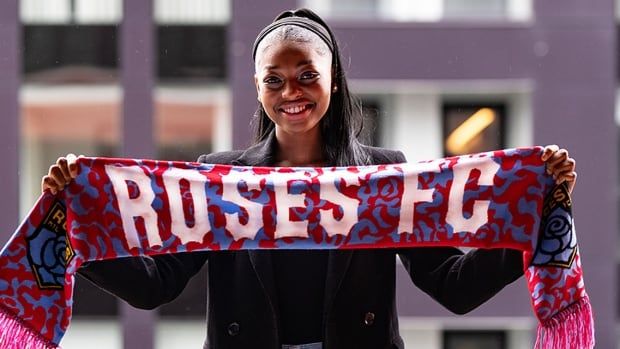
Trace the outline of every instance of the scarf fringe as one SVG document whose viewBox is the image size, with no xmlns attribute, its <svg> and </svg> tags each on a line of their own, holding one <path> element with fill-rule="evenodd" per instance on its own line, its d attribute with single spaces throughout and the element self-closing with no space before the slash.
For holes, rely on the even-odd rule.
<svg viewBox="0 0 620 349">
<path fill-rule="evenodd" d="M 589 349 L 594 348 L 595 343 L 593 313 L 588 297 L 584 297 L 564 309 L 556 314 L 551 318 L 539 324 L 534 349 Z"/>
<path fill-rule="evenodd" d="M 51 343 L 48 339 L 43 337 L 39 332 L 32 329 L 28 326 L 19 318 L 3 307 L 0 307 L 0 348 L 5 349 L 61 349 L 58 345 Z"/>
</svg>

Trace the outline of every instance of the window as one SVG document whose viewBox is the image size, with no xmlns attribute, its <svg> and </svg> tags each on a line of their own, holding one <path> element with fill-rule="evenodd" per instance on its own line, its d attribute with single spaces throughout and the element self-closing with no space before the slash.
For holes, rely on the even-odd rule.
<svg viewBox="0 0 620 349">
<path fill-rule="evenodd" d="M 379 100 L 370 98 L 362 98 L 362 102 L 363 126 L 360 134 L 359 135 L 360 141 L 364 144 L 374 146 L 379 146 L 380 140 L 380 117 L 383 109 Z"/>
<path fill-rule="evenodd" d="M 506 339 L 506 335 L 504 331 L 478 331 L 448 330 L 443 332 L 443 349 L 503 349 L 507 348 Z"/>
<path fill-rule="evenodd" d="M 222 25 L 161 25 L 157 27 L 158 76 L 161 80 L 172 81 L 185 80 L 198 81 L 223 81 L 227 75 L 227 67 L 226 63 L 227 53 L 227 42 L 226 27 Z"/>
<path fill-rule="evenodd" d="M 505 148 L 504 133 L 505 104 L 475 104 L 465 103 L 463 104 L 444 104 L 443 109 L 444 156 L 451 156 L 481 152 Z"/>
<path fill-rule="evenodd" d="M 398 0 L 364 0 L 360 1 L 346 0 L 300 0 L 300 6 L 313 8 L 321 15 L 326 17 L 344 19 L 377 19 L 391 21 L 431 22 L 457 20 L 476 20 L 529 21 L 532 17 L 532 0 L 430 0 L 420 1 Z"/>
<path fill-rule="evenodd" d="M 230 18 L 230 0 L 185 0 L 181 1 L 173 0 L 154 0 L 154 15 L 157 23 L 168 24 L 222 24 L 228 22 Z"/>
<path fill-rule="evenodd" d="M 122 15 L 122 0 L 21 0 L 20 5 L 20 16 L 23 23 L 32 24 L 66 24 L 70 23 L 87 24 L 118 23 Z"/>
<path fill-rule="evenodd" d="M 117 25 L 93 25 L 85 26 L 63 25 L 32 24 L 24 26 L 23 47 L 23 69 L 25 82 L 39 82 L 57 84 L 77 83 L 84 84 L 116 82 L 118 62 L 117 57 Z"/>
<path fill-rule="evenodd" d="M 504 0 L 444 0 L 444 18 L 449 19 L 459 19 L 472 18 L 476 19 L 485 18 L 503 18 L 507 17 L 507 8 L 508 2 Z"/>
</svg>

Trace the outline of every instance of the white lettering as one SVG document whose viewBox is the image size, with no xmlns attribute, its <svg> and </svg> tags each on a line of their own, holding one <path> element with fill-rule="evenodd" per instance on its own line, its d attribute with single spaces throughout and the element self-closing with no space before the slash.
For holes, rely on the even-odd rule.
<svg viewBox="0 0 620 349">
<path fill-rule="evenodd" d="M 169 200 L 172 233 L 176 235 L 180 238 L 181 242 L 185 244 L 191 241 L 202 242 L 204 235 L 208 233 L 211 229 L 210 223 L 208 217 L 208 211 L 205 187 L 206 181 L 206 177 L 195 170 L 187 170 L 175 168 L 169 168 L 164 172 L 162 176 Z M 185 179 L 188 181 L 194 209 L 194 226 L 190 228 L 186 223 L 181 194 L 180 183 L 181 179 Z"/>
<path fill-rule="evenodd" d="M 399 234 L 406 233 L 413 233 L 415 213 L 415 204 L 419 202 L 432 202 L 433 198 L 434 188 L 424 189 L 419 189 L 419 174 L 423 172 L 434 172 L 439 173 L 440 169 L 437 162 L 429 162 L 427 163 L 410 164 L 408 163 L 399 165 L 403 171 L 404 176 L 403 187 L 403 193 L 401 201 L 401 206 L 399 224 L 398 230 Z"/>
<path fill-rule="evenodd" d="M 486 200 L 475 200 L 473 208 L 473 215 L 469 218 L 465 218 L 463 214 L 464 196 L 465 186 L 472 170 L 478 169 L 481 173 L 478 183 L 481 186 L 489 186 L 493 185 L 493 178 L 501 166 L 490 158 L 479 158 L 474 161 L 461 159 L 453 168 L 454 179 L 450 190 L 446 222 L 452 226 L 455 232 L 466 232 L 473 233 L 481 226 L 488 222 L 488 209 L 491 201 Z"/>
<path fill-rule="evenodd" d="M 326 171 L 317 177 L 320 183 L 320 198 L 340 206 L 343 212 L 342 218 L 338 221 L 333 214 L 328 211 L 332 210 L 323 209 L 320 215 L 320 223 L 330 237 L 337 234 L 348 236 L 351 227 L 358 222 L 358 216 L 357 212 L 359 205 L 359 201 L 349 197 L 338 191 L 334 181 L 341 180 L 347 185 L 359 185 L 359 179 L 357 174 L 347 171 L 341 171 L 337 173 L 332 171 Z"/>
<path fill-rule="evenodd" d="M 140 247 L 140 243 L 134 220 L 137 217 L 143 217 L 148 242 L 150 247 L 161 246 L 162 242 L 158 231 L 157 218 L 157 214 L 151 205 L 155 195 L 151 187 L 151 180 L 143 171 L 139 166 L 129 166 L 119 167 L 112 165 L 105 165 L 105 170 L 112 184 L 117 200 L 127 241 L 130 248 Z M 137 186 L 140 194 L 134 198 L 130 198 L 127 181 L 134 182 Z"/>
<path fill-rule="evenodd" d="M 280 173 L 273 173 L 271 178 L 273 182 L 277 207 L 276 220 L 277 218 L 276 230 L 274 236 L 275 238 L 292 237 L 297 237 L 308 238 L 308 233 L 307 229 L 308 225 L 308 221 L 291 221 L 290 212 L 291 208 L 300 207 L 305 207 L 305 194 L 289 194 L 288 182 L 293 181 L 307 181 L 308 179 L 304 172 Z"/>
<path fill-rule="evenodd" d="M 225 213 L 226 221 L 226 228 L 233 236 L 235 241 L 244 238 L 254 239 L 259 229 L 263 226 L 262 211 L 263 205 L 257 203 L 245 198 L 239 193 L 238 186 L 242 181 L 246 183 L 249 190 L 260 190 L 260 183 L 261 175 L 257 175 L 250 171 L 231 171 L 226 175 L 222 176 L 222 182 L 223 186 L 222 199 L 233 203 L 243 208 L 247 211 L 248 218 L 246 224 L 241 224 L 239 214 L 235 213 Z"/>
</svg>

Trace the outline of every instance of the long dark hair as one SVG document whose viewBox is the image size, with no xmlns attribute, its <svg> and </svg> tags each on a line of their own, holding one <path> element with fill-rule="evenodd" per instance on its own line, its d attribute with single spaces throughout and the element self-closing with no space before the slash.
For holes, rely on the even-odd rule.
<svg viewBox="0 0 620 349">
<path fill-rule="evenodd" d="M 345 74 L 342 67 L 339 47 L 332 31 L 326 23 L 315 13 L 308 9 L 299 9 L 292 11 L 285 11 L 277 16 L 274 21 L 288 17 L 305 17 L 323 26 L 329 34 L 334 48 L 332 56 L 332 78 L 337 90 L 332 94 L 330 104 L 326 113 L 320 122 L 323 150 L 328 165 L 341 166 L 370 164 L 370 157 L 368 153 L 362 146 L 358 139 L 363 125 L 363 116 L 360 102 L 350 94 Z M 274 129 L 275 125 L 268 116 L 260 102 L 253 121 L 255 136 L 255 142 L 263 141 Z"/>
</svg>

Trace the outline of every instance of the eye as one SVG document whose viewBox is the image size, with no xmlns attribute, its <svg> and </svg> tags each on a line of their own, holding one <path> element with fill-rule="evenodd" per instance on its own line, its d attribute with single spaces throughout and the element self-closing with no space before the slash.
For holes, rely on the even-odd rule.
<svg viewBox="0 0 620 349">
<path fill-rule="evenodd" d="M 263 83 L 269 87 L 272 88 L 277 87 L 282 84 L 282 80 L 279 78 L 275 76 L 267 76 L 267 77 L 263 79 Z"/>
<path fill-rule="evenodd" d="M 305 71 L 307 72 L 303 72 L 299 77 L 299 79 L 301 82 L 305 82 L 307 83 L 312 82 L 318 78 L 319 77 L 319 73 L 312 71 Z"/>
</svg>

